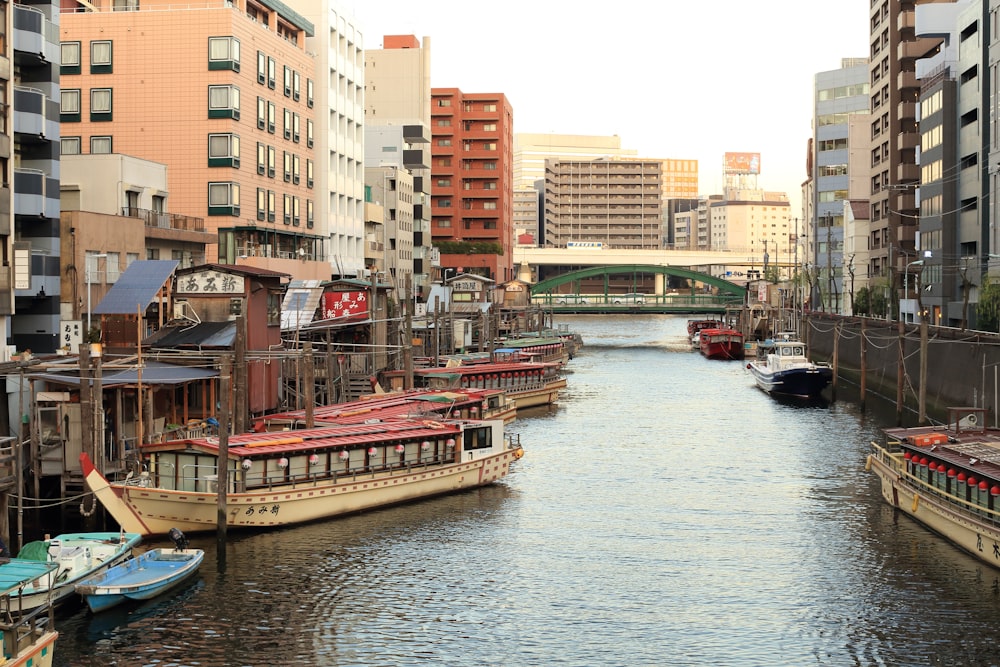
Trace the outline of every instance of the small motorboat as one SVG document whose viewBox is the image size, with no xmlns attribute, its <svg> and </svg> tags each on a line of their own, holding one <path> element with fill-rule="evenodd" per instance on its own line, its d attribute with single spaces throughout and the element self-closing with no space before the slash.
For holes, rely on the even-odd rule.
<svg viewBox="0 0 1000 667">
<path fill-rule="evenodd" d="M 91 611 L 95 613 L 109 609 L 127 600 L 147 600 L 160 595 L 178 586 L 196 574 L 204 558 L 204 550 L 188 548 L 188 540 L 179 529 L 173 528 L 169 534 L 175 544 L 175 548 L 155 548 L 124 561 L 99 574 L 81 581 L 76 586 L 76 591 L 83 597 Z"/>
<path fill-rule="evenodd" d="M 18 553 L 18 559 L 57 563 L 57 568 L 47 576 L 40 577 L 21 589 L 12 593 L 13 605 L 24 612 L 49 604 L 57 604 L 74 593 L 76 584 L 81 580 L 102 572 L 131 556 L 133 548 L 142 540 L 139 533 L 115 532 L 63 533 L 53 538 L 26 543 Z"/>
</svg>

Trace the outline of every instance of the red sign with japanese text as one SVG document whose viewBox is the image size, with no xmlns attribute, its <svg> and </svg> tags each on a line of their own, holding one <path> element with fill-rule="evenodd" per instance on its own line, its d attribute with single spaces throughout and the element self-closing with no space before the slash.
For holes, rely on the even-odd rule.
<svg viewBox="0 0 1000 667">
<path fill-rule="evenodd" d="M 321 300 L 321 317 L 325 320 L 346 318 L 347 321 L 360 321 L 368 318 L 368 310 L 367 293 L 363 291 L 349 291 L 347 292 L 328 292 L 323 294 Z"/>
</svg>

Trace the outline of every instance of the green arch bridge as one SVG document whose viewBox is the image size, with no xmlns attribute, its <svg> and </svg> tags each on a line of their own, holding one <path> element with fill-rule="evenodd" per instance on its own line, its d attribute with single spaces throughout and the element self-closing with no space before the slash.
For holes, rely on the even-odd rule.
<svg viewBox="0 0 1000 667">
<path fill-rule="evenodd" d="M 716 276 L 678 267 L 634 264 L 589 267 L 551 277 L 530 286 L 531 304 L 549 306 L 554 312 L 599 313 L 645 312 L 650 313 L 722 313 L 731 308 L 741 306 L 746 300 L 746 288 Z M 611 292 L 611 277 L 631 276 L 631 289 L 628 293 Z M 638 289 L 643 282 L 640 276 L 654 275 L 655 289 L 644 293 Z M 684 289 L 665 289 L 668 278 L 680 278 L 688 283 Z M 585 284 L 587 291 L 580 291 Z"/>
</svg>

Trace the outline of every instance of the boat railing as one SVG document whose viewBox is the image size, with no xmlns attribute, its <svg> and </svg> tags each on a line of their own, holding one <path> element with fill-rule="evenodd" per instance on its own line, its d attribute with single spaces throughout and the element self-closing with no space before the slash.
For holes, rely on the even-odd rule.
<svg viewBox="0 0 1000 667">
<path fill-rule="evenodd" d="M 913 474 L 906 469 L 906 464 L 899 451 L 894 451 L 889 447 L 884 447 L 873 440 L 872 445 L 876 457 L 912 487 L 919 489 L 926 495 L 941 498 L 952 506 L 952 510 L 971 519 L 988 522 L 996 526 L 1000 526 L 1000 510 L 992 509 L 979 503 L 952 494 L 933 483 Z"/>
</svg>

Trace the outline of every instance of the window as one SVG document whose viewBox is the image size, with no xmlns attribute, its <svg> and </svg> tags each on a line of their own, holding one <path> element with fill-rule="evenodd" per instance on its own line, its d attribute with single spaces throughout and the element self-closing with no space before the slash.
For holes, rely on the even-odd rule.
<svg viewBox="0 0 1000 667">
<path fill-rule="evenodd" d="M 139 259 L 138 253 L 126 253 L 126 268 Z"/>
<path fill-rule="evenodd" d="M 268 57 L 267 68 L 268 80 L 267 84 L 270 89 L 275 89 L 276 85 L 276 63 L 274 58 Z"/>
<path fill-rule="evenodd" d="M 118 279 L 120 275 L 120 253 L 108 251 L 105 259 L 107 275 L 106 283 L 115 283 Z"/>
<path fill-rule="evenodd" d="M 146 248 L 146 256 L 147 260 L 159 260 L 160 256 L 159 249 L 155 248 Z"/>
<path fill-rule="evenodd" d="M 228 85 L 221 85 L 219 86 L 209 86 L 209 118 L 226 118 L 239 119 L 240 103 L 240 91 L 236 86 Z"/>
<path fill-rule="evenodd" d="M 258 142 L 257 145 L 257 173 L 260 175 L 266 175 L 267 159 L 267 150 L 265 144 Z"/>
<path fill-rule="evenodd" d="M 140 7 L 139 4 L 139 0 L 113 0 L 113 11 L 138 11 Z"/>
<path fill-rule="evenodd" d="M 91 122 L 105 122 L 112 121 L 112 90 L 109 88 L 90 89 L 90 102 L 91 106 L 90 115 Z"/>
<path fill-rule="evenodd" d="M 448 198 L 443 198 L 438 200 L 437 205 L 442 208 L 450 208 L 452 205 L 452 200 Z"/>
<path fill-rule="evenodd" d="M 297 185 L 300 181 L 300 159 L 298 155 L 293 155 L 292 178 L 292 182 Z"/>
<path fill-rule="evenodd" d="M 267 203 L 267 220 L 270 222 L 274 222 L 276 218 L 276 194 L 273 190 L 268 190 L 267 195 L 268 198 Z"/>
<path fill-rule="evenodd" d="M 496 104 L 484 104 L 483 107 L 483 111 L 490 112 L 496 112 L 497 109 Z"/>
<path fill-rule="evenodd" d="M 112 73 L 112 41 L 92 41 L 90 47 L 90 71 L 92 74 L 105 73 Z"/>
<path fill-rule="evenodd" d="M 292 96 L 295 101 L 300 101 L 300 75 L 297 71 L 293 72 L 293 77 Z"/>
<path fill-rule="evenodd" d="M 272 134 L 274 134 L 276 130 L 276 105 L 272 102 L 267 102 L 267 131 Z"/>
<path fill-rule="evenodd" d="M 312 229 L 314 226 L 314 204 L 312 200 L 306 200 L 306 224 L 307 228 Z"/>
<path fill-rule="evenodd" d="M 307 93 L 307 106 L 311 109 L 314 105 L 314 84 L 312 79 L 307 79 L 307 83 L 306 87 Z"/>
<path fill-rule="evenodd" d="M 208 185 L 208 215 L 215 215 L 238 216 L 240 208 L 239 205 L 239 184 L 232 182 L 210 182 Z"/>
<path fill-rule="evenodd" d="M 284 109 L 283 114 L 283 134 L 284 138 L 290 140 L 292 135 L 292 126 L 291 113 L 289 109 Z"/>
<path fill-rule="evenodd" d="M 224 134 L 212 134 L 208 135 L 208 167 L 231 167 L 238 168 L 240 156 L 240 139 L 238 135 L 228 133 Z"/>
<path fill-rule="evenodd" d="M 312 119 L 307 119 L 306 123 L 307 127 L 306 133 L 307 135 L 307 147 L 311 148 L 314 144 L 314 125 Z"/>
<path fill-rule="evenodd" d="M 292 117 L 292 139 L 294 143 L 299 143 L 300 139 L 300 119 L 299 114 L 293 112 Z"/>
<path fill-rule="evenodd" d="M 436 106 L 441 107 L 450 107 L 451 105 L 451 100 L 449 99 L 438 99 L 436 105 Z"/>
<path fill-rule="evenodd" d="M 90 154 L 108 154 L 112 153 L 112 137 L 108 136 L 95 136 L 90 138 Z"/>
<path fill-rule="evenodd" d="M 208 70 L 228 70 L 240 72 L 240 44 L 239 40 L 231 36 L 226 36 L 222 37 L 209 37 L 209 57 Z"/>
<path fill-rule="evenodd" d="M 497 208 L 497 203 L 494 201 L 487 201 L 483 203 L 483 206 L 484 210 L 496 210 Z"/>
<path fill-rule="evenodd" d="M 283 70 L 283 92 L 285 97 L 291 97 L 292 91 L 292 71 L 290 67 L 284 65 Z"/>
<path fill-rule="evenodd" d="M 257 82 L 262 85 L 266 84 L 267 70 L 267 58 L 265 53 L 261 51 L 257 51 Z"/>
<path fill-rule="evenodd" d="M 267 194 L 266 190 L 262 188 L 257 188 L 257 220 L 262 221 L 266 220 L 267 210 Z"/>
<path fill-rule="evenodd" d="M 77 89 L 63 89 L 60 94 L 60 122 L 72 121 L 79 122 L 81 119 L 81 90 Z"/>
<path fill-rule="evenodd" d="M 281 310 L 282 294 L 278 292 L 269 291 L 267 295 L 267 326 L 279 326 L 281 322 Z"/>
<path fill-rule="evenodd" d="M 306 183 L 308 188 L 313 188 L 314 184 L 314 168 L 312 159 L 307 159 L 306 164 Z"/>
<path fill-rule="evenodd" d="M 292 212 L 291 195 L 285 194 L 283 197 L 283 223 L 286 225 L 290 225 L 292 220 Z"/>
<path fill-rule="evenodd" d="M 449 138 L 442 138 L 438 140 L 437 145 L 440 146 L 444 147 L 451 146 L 453 141 Z"/>
<path fill-rule="evenodd" d="M 487 142 L 483 144 L 483 149 L 489 151 L 496 151 L 497 149 L 497 144 L 492 142 Z"/>
<path fill-rule="evenodd" d="M 286 182 L 291 182 L 292 174 L 292 156 L 289 152 L 285 151 L 283 154 L 283 180 Z"/>
<path fill-rule="evenodd" d="M 268 146 L 267 150 L 268 154 L 267 160 L 268 170 L 267 174 L 269 178 L 275 178 L 276 170 L 276 149 L 272 146 Z"/>
<path fill-rule="evenodd" d="M 451 187 L 451 179 L 438 179 L 435 184 L 439 187 Z"/>
<path fill-rule="evenodd" d="M 496 123 L 486 123 L 483 127 L 483 131 L 493 132 L 497 131 L 497 127 Z"/>
<path fill-rule="evenodd" d="M 62 155 L 77 155 L 81 154 L 81 137 L 62 137 L 60 140 L 60 151 Z"/>
<path fill-rule="evenodd" d="M 60 74 L 81 74 L 81 42 L 76 42 L 62 42 L 60 46 L 61 48 L 61 61 Z"/>
<path fill-rule="evenodd" d="M 266 129 L 267 123 L 267 102 L 265 98 L 261 97 L 257 97 L 257 128 L 262 130 Z"/>
<path fill-rule="evenodd" d="M 162 195 L 153 195 L 151 199 L 152 199 L 152 211 L 159 213 L 164 213 L 166 208 L 165 204 L 166 198 Z"/>
<path fill-rule="evenodd" d="M 292 198 L 293 213 L 292 222 L 293 226 L 300 226 L 300 200 L 297 196 Z"/>
</svg>

